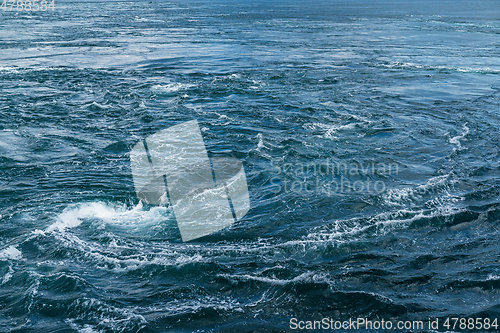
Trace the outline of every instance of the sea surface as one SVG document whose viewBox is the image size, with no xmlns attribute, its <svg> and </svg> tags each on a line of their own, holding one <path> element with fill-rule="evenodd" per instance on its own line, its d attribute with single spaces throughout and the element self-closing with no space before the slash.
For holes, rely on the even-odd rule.
<svg viewBox="0 0 500 333">
<path fill-rule="evenodd" d="M 495 0 L 473 1 L 233 1 L 56 1 L 53 12 L 0 11 L 0 332 L 290 332 L 290 319 L 307 320 L 362 318 L 397 321 L 460 318 L 499 318 L 500 306 L 500 2 Z M 252 206 L 245 218 L 214 234 L 182 243 L 172 207 L 144 204 L 137 199 L 131 171 L 129 152 L 136 143 L 159 130 L 197 119 L 209 156 L 238 158 L 244 165 Z"/>
</svg>

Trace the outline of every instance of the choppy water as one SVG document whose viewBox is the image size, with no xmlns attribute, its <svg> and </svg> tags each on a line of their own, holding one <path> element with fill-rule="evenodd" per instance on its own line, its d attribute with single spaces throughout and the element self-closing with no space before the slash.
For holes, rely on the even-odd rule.
<svg viewBox="0 0 500 333">
<path fill-rule="evenodd" d="M 167 2 L 56 2 L 55 12 L 36 13 L 0 12 L 0 331 L 29 332 L 288 332 L 290 317 L 309 320 L 325 317 L 344 319 L 360 317 L 399 320 L 456 317 L 500 317 L 500 226 L 500 101 L 500 5 L 498 1 L 401 2 L 335 1 L 307 4 L 293 1 L 239 2 L 229 1 Z M 246 171 L 252 208 L 244 219 L 219 233 L 183 244 L 171 208 L 140 205 L 134 191 L 128 152 L 139 140 L 164 128 L 197 118 L 210 155 L 238 157 Z M 326 162 L 342 167 L 323 175 Z M 361 184 L 377 186 L 377 190 L 361 190 Z M 346 188 L 332 188 L 346 181 Z"/>
</svg>

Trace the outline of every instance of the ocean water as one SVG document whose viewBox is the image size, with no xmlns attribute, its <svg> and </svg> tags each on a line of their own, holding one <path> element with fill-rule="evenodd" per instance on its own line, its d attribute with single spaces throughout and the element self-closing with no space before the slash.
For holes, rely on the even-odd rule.
<svg viewBox="0 0 500 333">
<path fill-rule="evenodd" d="M 55 1 L 54 12 L 0 11 L 0 332 L 289 332 L 291 319 L 308 320 L 361 318 L 398 321 L 457 318 L 500 318 L 500 3 L 496 1 L 232 1 Z M 236 157 L 244 165 L 252 208 L 242 220 L 214 234 L 182 243 L 171 207 L 142 204 L 136 197 L 128 153 L 139 140 L 176 124 L 197 119 L 209 156 Z"/>
</svg>

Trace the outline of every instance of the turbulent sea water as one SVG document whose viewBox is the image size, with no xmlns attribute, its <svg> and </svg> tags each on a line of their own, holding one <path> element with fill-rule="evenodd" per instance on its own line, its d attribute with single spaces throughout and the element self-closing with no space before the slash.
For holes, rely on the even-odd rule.
<svg viewBox="0 0 500 333">
<path fill-rule="evenodd" d="M 0 332 L 289 332 L 291 318 L 307 320 L 363 318 L 391 320 L 422 320 L 451 317 L 500 318 L 500 80 L 500 3 L 496 1 L 327 1 L 310 3 L 295 1 L 210 1 L 64 2 L 56 0 L 54 12 L 0 12 Z M 252 208 L 242 220 L 213 235 L 182 243 L 171 207 L 141 204 L 136 197 L 128 153 L 138 141 L 169 126 L 197 118 L 209 155 L 235 157 L 244 163 Z"/>
</svg>

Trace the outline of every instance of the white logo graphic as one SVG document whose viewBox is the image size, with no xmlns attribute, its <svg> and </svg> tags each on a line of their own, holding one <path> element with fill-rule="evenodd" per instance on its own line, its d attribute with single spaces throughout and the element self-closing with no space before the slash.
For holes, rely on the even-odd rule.
<svg viewBox="0 0 500 333">
<path fill-rule="evenodd" d="M 238 160 L 233 158 L 209 158 L 207 154 L 197 120 L 193 120 L 170 127 L 150 136 L 136 144 L 130 153 L 131 166 L 136 193 L 139 199 L 150 204 L 164 204 L 169 203 L 173 209 L 183 241 L 189 241 L 213 233 L 226 227 L 245 216 L 250 208 L 250 202 L 246 178 L 242 163 Z"/>
</svg>

